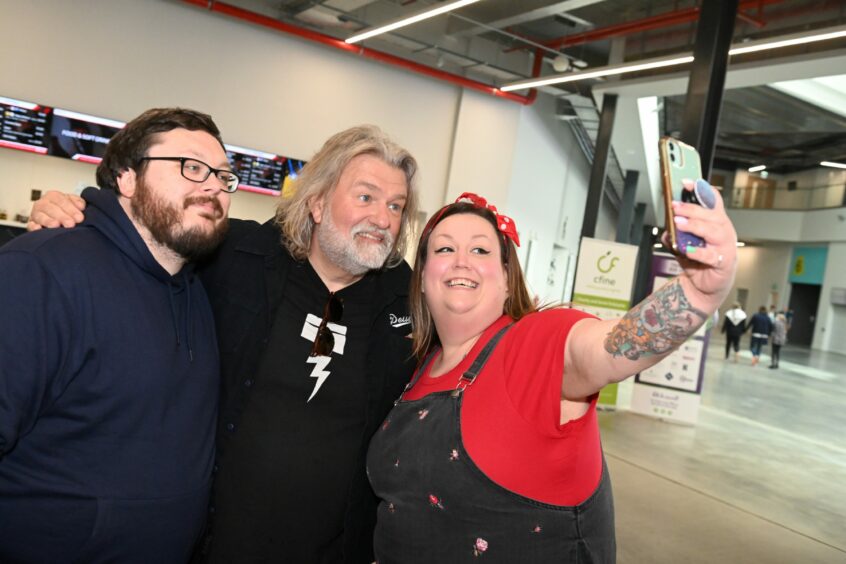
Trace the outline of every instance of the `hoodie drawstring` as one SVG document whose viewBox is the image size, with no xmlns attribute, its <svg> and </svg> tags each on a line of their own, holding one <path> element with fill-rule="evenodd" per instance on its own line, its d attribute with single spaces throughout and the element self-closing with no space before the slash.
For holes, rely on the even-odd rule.
<svg viewBox="0 0 846 564">
<path fill-rule="evenodd" d="M 173 297 L 174 289 L 172 283 L 168 285 L 168 294 L 172 317 L 173 326 L 176 338 L 176 344 L 178 348 L 180 344 L 176 308 Z"/>
<path fill-rule="evenodd" d="M 185 324 L 186 328 L 186 339 L 189 356 L 189 361 L 193 362 L 194 359 L 193 354 L 192 343 L 191 310 L 191 283 L 187 276 L 183 274 L 183 279 L 185 284 L 186 290 L 187 307 L 186 308 L 186 320 Z"/>
<path fill-rule="evenodd" d="M 185 310 L 184 322 L 186 343 L 190 362 L 194 361 L 192 342 L 191 315 L 191 286 L 187 276 L 182 274 L 183 283 L 185 287 L 187 304 Z M 174 301 L 174 294 L 177 289 L 176 285 L 171 282 L 169 285 L 169 290 L 168 294 L 171 311 L 171 316 L 176 339 L 176 346 L 180 348 L 181 344 L 179 334 L 176 305 Z"/>
</svg>

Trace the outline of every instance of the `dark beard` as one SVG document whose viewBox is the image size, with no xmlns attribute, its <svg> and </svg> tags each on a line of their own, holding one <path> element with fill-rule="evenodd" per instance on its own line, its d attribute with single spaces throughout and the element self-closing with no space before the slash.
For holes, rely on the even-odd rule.
<svg viewBox="0 0 846 564">
<path fill-rule="evenodd" d="M 186 261 L 195 262 L 209 255 L 221 244 L 227 233 L 229 225 L 227 216 L 210 234 L 199 228 L 183 229 L 181 223 L 181 209 L 155 198 L 141 175 L 137 180 L 136 192 L 130 203 L 132 211 L 137 220 L 146 227 L 157 242 L 183 257 Z M 210 202 L 214 205 L 216 215 L 223 215 L 223 210 L 218 200 L 212 197 L 196 196 L 184 200 L 183 210 L 192 204 Z"/>
</svg>

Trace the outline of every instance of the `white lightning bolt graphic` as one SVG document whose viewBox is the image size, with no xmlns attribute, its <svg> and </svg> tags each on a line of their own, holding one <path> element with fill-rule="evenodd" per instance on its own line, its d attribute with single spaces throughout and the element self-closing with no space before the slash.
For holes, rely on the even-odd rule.
<svg viewBox="0 0 846 564">
<path fill-rule="evenodd" d="M 326 368 L 331 360 L 331 356 L 321 356 L 311 357 L 306 358 L 306 362 L 316 365 L 309 376 L 317 379 L 313 390 L 306 403 L 308 403 L 316 394 L 330 374 Z M 334 337 L 334 345 L 332 350 L 332 354 L 336 354 L 343 355 L 346 342 L 346 337 L 347 327 L 328 322 L 327 327 L 332 333 Z M 313 343 L 317 337 L 317 330 L 322 321 L 321 318 L 311 314 L 307 314 L 306 319 L 301 332 L 301 337 Z"/>
<path fill-rule="evenodd" d="M 310 376 L 317 379 L 313 390 L 307 401 L 307 403 L 314 397 L 331 372 L 324 370 L 331 360 L 331 356 L 315 356 L 307 358 L 306 362 L 316 364 Z"/>
</svg>

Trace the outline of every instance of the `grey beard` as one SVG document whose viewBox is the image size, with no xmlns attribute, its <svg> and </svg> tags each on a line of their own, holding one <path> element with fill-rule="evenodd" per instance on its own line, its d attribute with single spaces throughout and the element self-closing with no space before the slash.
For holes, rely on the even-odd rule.
<svg viewBox="0 0 846 564">
<path fill-rule="evenodd" d="M 384 245 L 380 253 L 363 253 L 358 250 L 353 242 L 349 242 L 343 239 L 327 215 L 327 220 L 316 226 L 317 232 L 317 241 L 324 255 L 334 264 L 353 276 L 360 276 L 371 270 L 378 269 L 382 267 L 388 258 L 393 247 L 393 238 L 389 232 L 381 232 L 385 236 Z M 366 229 L 353 228 L 350 235 L 354 238 L 357 232 L 366 231 Z"/>
</svg>

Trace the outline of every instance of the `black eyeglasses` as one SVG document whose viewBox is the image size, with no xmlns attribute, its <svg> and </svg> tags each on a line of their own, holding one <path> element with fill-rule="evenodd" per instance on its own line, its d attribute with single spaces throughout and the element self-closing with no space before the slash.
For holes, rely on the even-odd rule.
<svg viewBox="0 0 846 564">
<path fill-rule="evenodd" d="M 340 321 L 343 314 L 343 301 L 332 292 L 324 308 L 323 318 L 317 330 L 317 334 L 311 351 L 310 356 L 329 356 L 334 347 L 335 340 L 332 332 L 327 325 L 329 323 L 336 323 Z"/>
<path fill-rule="evenodd" d="M 230 170 L 220 169 L 216 169 L 203 162 L 196 159 L 183 157 L 143 157 L 138 161 L 151 161 L 155 160 L 181 162 L 181 175 L 185 178 L 193 182 L 200 183 L 205 182 L 212 173 L 224 184 L 223 191 L 229 193 L 235 192 L 240 182 L 239 176 Z"/>
</svg>

